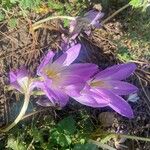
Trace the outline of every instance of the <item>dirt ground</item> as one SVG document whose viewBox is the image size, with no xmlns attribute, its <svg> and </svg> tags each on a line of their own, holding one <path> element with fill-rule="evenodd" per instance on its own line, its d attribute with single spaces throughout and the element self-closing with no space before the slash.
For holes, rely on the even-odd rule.
<svg viewBox="0 0 150 150">
<path fill-rule="evenodd" d="M 7 86 L 9 83 L 8 73 L 11 69 L 15 69 L 23 65 L 24 65 L 30 70 L 33 75 L 35 75 L 35 71 L 40 62 L 41 57 L 46 53 L 48 49 L 53 49 L 60 50 L 59 47 L 61 40 L 61 32 L 59 29 L 59 22 L 48 22 L 49 29 L 42 28 L 37 30 L 33 36 L 29 31 L 30 24 L 27 20 L 21 19 L 17 28 L 13 29 L 8 29 L 5 23 L 0 24 L 0 88 L 0 125 L 1 127 L 9 123 L 11 119 L 11 108 L 14 103 L 18 101 L 18 92 L 14 91 L 8 91 Z M 105 128 L 108 130 L 114 131 L 118 130 L 119 133 L 121 133 L 139 136 L 146 137 L 150 137 L 150 76 L 149 69 L 150 71 L 149 60 L 142 57 L 142 60 L 135 61 L 138 67 L 135 73 L 129 80 L 139 88 L 138 97 L 139 95 L 139 100 L 135 102 L 129 102 L 134 110 L 135 118 L 131 120 L 126 119 L 116 114 L 115 115 L 114 120 L 118 122 L 113 122 L 109 128 Z M 116 43 L 113 41 L 120 39 L 125 34 L 124 27 L 125 25 L 118 19 L 111 21 L 104 25 L 101 29 L 97 29 L 93 31 L 90 37 L 81 36 L 78 40 L 82 42 L 82 46 L 86 46 L 90 54 L 90 58 L 87 54 L 85 61 L 90 62 L 96 63 L 102 68 L 106 68 L 106 67 L 114 64 L 124 62 L 117 57 L 117 51 L 118 49 Z M 133 150 L 150 150 L 150 143 L 128 140 L 123 144 L 129 146 L 128 149 Z M 129 41 L 126 42 L 129 43 Z"/>
</svg>

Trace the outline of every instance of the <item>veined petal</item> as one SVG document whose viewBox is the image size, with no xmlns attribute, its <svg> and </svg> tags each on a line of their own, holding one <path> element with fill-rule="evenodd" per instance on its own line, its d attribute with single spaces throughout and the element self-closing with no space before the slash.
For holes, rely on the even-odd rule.
<svg viewBox="0 0 150 150">
<path fill-rule="evenodd" d="M 114 93 L 118 95 L 127 95 L 135 92 L 139 89 L 137 87 L 133 85 L 126 82 L 120 81 L 106 81 L 107 84 L 110 85 L 110 89 L 108 88 L 110 90 Z"/>
<path fill-rule="evenodd" d="M 88 63 L 76 63 L 78 64 L 73 64 L 67 67 L 68 68 L 64 70 L 62 74 L 63 76 L 68 75 L 75 75 L 80 77 L 85 81 L 87 80 L 92 76 L 98 71 L 98 66 L 94 64 Z"/>
<path fill-rule="evenodd" d="M 73 97 L 75 100 L 84 105 L 96 108 L 100 107 L 104 107 L 108 105 L 109 102 L 107 101 L 102 97 L 100 96 L 98 92 L 92 91 L 86 86 L 81 92 L 81 96 L 75 97 Z"/>
<path fill-rule="evenodd" d="M 98 21 L 99 23 L 99 19 L 101 19 L 104 15 L 104 13 L 98 11 L 92 10 L 88 12 L 85 14 L 85 18 L 86 16 L 89 21 L 91 25 L 95 25 Z"/>
<path fill-rule="evenodd" d="M 65 52 L 56 60 L 55 59 L 54 63 L 59 64 L 61 64 L 63 66 L 69 66 L 78 56 L 80 52 L 81 46 L 81 44 L 76 44 L 78 45 L 75 45 L 70 48 Z"/>
<path fill-rule="evenodd" d="M 10 71 L 9 76 L 10 80 L 10 84 L 16 89 L 21 92 L 25 92 L 23 90 L 23 88 L 27 86 L 29 78 L 28 72 L 25 67 L 23 67 L 14 71 Z"/>
<path fill-rule="evenodd" d="M 52 102 L 46 97 L 42 97 L 36 102 L 39 106 L 40 105 L 44 107 L 54 106 L 54 104 L 52 104 Z"/>
<path fill-rule="evenodd" d="M 41 89 L 49 99 L 52 103 L 54 105 L 58 104 L 59 105 L 62 107 L 64 107 L 67 103 L 69 99 L 69 96 L 62 91 L 62 90 L 58 88 L 59 89 L 54 88 L 50 88 L 52 87 L 52 81 L 48 79 L 44 82 L 42 82 L 40 81 L 35 83 L 37 88 Z"/>
<path fill-rule="evenodd" d="M 121 80 L 125 79 L 131 75 L 135 70 L 136 69 L 136 65 L 133 63 L 126 63 L 128 64 L 123 64 L 117 65 L 107 68 L 104 70 L 95 75 L 95 80 L 99 79 L 110 80 Z"/>
<path fill-rule="evenodd" d="M 55 94 L 50 90 L 52 89 L 49 89 L 45 83 L 46 82 L 38 81 L 36 82 L 34 82 L 34 86 L 43 91 L 45 94 L 54 105 L 55 103 L 53 96 Z"/>
<path fill-rule="evenodd" d="M 56 59 L 53 63 L 54 64 L 58 65 L 58 64 L 62 66 L 63 66 L 64 63 L 67 57 L 67 53 L 63 53 L 61 56 Z"/>
<path fill-rule="evenodd" d="M 83 89 L 85 84 L 83 83 L 75 83 L 71 85 L 69 85 L 64 87 L 64 92 L 71 97 L 76 97 L 77 95 L 77 97 L 81 95 L 80 93 L 82 89 Z"/>
<path fill-rule="evenodd" d="M 97 91 L 100 92 L 102 97 L 108 101 L 109 101 L 108 107 L 109 106 L 118 113 L 122 115 L 123 116 L 130 118 L 133 118 L 133 111 L 130 105 L 121 97 L 116 95 L 110 91 L 108 90 L 102 90 L 100 91 L 101 90 Z"/>
<path fill-rule="evenodd" d="M 67 56 L 63 64 L 64 66 L 68 66 L 69 65 L 77 58 L 80 52 L 81 46 L 81 44 L 77 44 L 73 46 L 64 53 L 67 53 Z"/>
<path fill-rule="evenodd" d="M 42 61 L 37 69 L 37 73 L 39 76 L 43 73 L 41 73 L 44 67 L 47 65 L 52 63 L 54 55 L 55 55 L 53 51 L 49 51 Z"/>
<path fill-rule="evenodd" d="M 62 107 L 63 107 L 67 104 L 69 100 L 69 96 L 68 95 L 64 93 L 65 92 L 59 89 L 52 89 L 52 90 L 54 93 L 55 94 L 54 97 L 56 104 L 57 104 Z"/>
</svg>

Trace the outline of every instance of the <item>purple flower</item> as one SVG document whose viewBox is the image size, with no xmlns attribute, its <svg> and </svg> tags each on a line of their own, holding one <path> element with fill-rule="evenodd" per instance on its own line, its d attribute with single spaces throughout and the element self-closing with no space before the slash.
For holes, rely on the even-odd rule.
<svg viewBox="0 0 150 150">
<path fill-rule="evenodd" d="M 11 86 L 16 89 L 22 93 L 25 93 L 28 89 L 28 91 L 32 91 L 33 87 L 34 88 L 32 80 L 29 75 L 27 69 L 26 71 L 25 67 L 23 67 L 14 71 L 10 71 L 9 75 L 10 81 Z"/>
<path fill-rule="evenodd" d="M 116 65 L 108 68 L 98 73 L 91 79 L 87 81 L 87 84 L 81 92 L 81 96 L 77 97 L 73 97 L 74 99 L 83 104 L 88 106 L 95 107 L 101 107 L 108 106 L 110 107 L 120 114 L 129 118 L 132 118 L 133 116 L 133 112 L 130 106 L 120 95 L 125 95 L 136 92 L 138 88 L 133 85 L 126 82 L 122 81 L 121 80 L 125 79 L 131 75 L 134 71 L 136 68 L 135 64 L 133 63 L 128 63 L 126 64 Z"/>
<path fill-rule="evenodd" d="M 100 12 L 102 11 L 92 10 L 88 11 L 90 12 L 85 13 L 83 17 L 76 17 L 76 19 L 70 22 L 69 31 L 69 37 L 65 37 L 65 35 L 62 35 L 62 41 L 61 46 L 64 51 L 65 48 L 65 50 L 69 48 L 70 44 L 71 46 L 75 45 L 76 41 L 76 37 L 80 34 L 80 32 L 84 31 L 84 33 L 85 33 L 89 36 L 91 32 L 91 28 L 100 28 L 101 26 L 100 22 L 102 17 L 104 16 L 104 13 Z"/>
<path fill-rule="evenodd" d="M 39 66 L 37 70 L 37 74 L 41 77 L 41 81 L 37 82 L 36 81 L 36 86 L 42 90 L 49 99 L 54 105 L 57 104 L 61 106 L 61 107 L 65 106 L 69 99 L 69 96 L 78 96 L 80 95 L 80 91 L 83 89 L 87 79 L 88 81 L 92 75 L 97 71 L 97 65 L 87 63 L 83 64 L 77 63 L 79 64 L 71 64 L 77 57 L 80 51 L 81 46 L 82 45 L 78 44 L 69 49 L 59 57 L 55 60 L 54 59 L 55 54 L 51 51 L 47 54 Z M 45 105 L 41 103 L 43 101 L 40 101 L 41 105 Z M 45 103 L 45 99 L 44 102 L 42 103 Z"/>
<path fill-rule="evenodd" d="M 89 35 L 91 31 L 91 27 L 99 28 L 101 26 L 100 21 L 100 20 L 104 15 L 105 14 L 101 12 L 96 10 L 90 10 L 89 12 L 85 13 L 83 17 L 77 17 L 75 21 L 74 19 L 70 24 L 69 32 L 70 30 L 71 39 L 75 39 L 82 30 L 88 35 Z"/>
</svg>

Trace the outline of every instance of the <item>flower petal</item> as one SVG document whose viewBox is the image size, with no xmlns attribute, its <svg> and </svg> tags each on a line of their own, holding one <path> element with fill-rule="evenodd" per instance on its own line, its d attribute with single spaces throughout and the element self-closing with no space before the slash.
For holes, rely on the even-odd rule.
<svg viewBox="0 0 150 150">
<path fill-rule="evenodd" d="M 71 48 L 66 51 L 67 55 L 67 57 L 64 62 L 63 65 L 67 66 L 71 64 L 78 56 L 80 52 L 81 46 L 81 44 L 77 44 L 71 47 Z"/>
<path fill-rule="evenodd" d="M 100 18 L 101 19 L 104 15 L 105 14 L 99 11 L 91 10 L 85 14 L 84 17 L 85 17 L 89 20 L 90 24 L 94 26 L 96 23 L 97 25 L 97 21 L 98 23 Z"/>
<path fill-rule="evenodd" d="M 110 85 L 110 90 L 114 93 L 118 95 L 127 95 L 135 92 L 139 89 L 137 87 L 133 85 L 126 82 L 120 81 L 106 81 L 107 84 Z"/>
<path fill-rule="evenodd" d="M 100 72 L 96 75 L 95 76 L 96 81 L 98 79 L 113 80 L 121 80 L 125 79 L 131 75 L 135 70 L 136 69 L 136 65 L 133 63 L 126 63 L 128 64 L 123 64 L 117 65 L 107 68 L 104 70 Z"/>
<path fill-rule="evenodd" d="M 75 100 L 84 105 L 96 108 L 100 107 L 104 107 L 108 105 L 109 102 L 107 101 L 102 97 L 100 96 L 98 92 L 90 90 L 87 86 L 81 91 L 81 96 L 75 97 L 73 97 Z"/>
<path fill-rule="evenodd" d="M 67 103 L 69 100 L 69 96 L 68 95 L 64 93 L 65 92 L 60 90 L 60 89 L 52 89 L 52 90 L 54 93 L 55 94 L 54 97 L 56 104 L 57 104 L 62 107 L 64 107 Z"/>
<path fill-rule="evenodd" d="M 16 89 L 21 92 L 23 92 L 23 88 L 22 90 L 23 87 L 21 87 L 25 85 L 22 85 L 22 81 L 26 81 L 23 79 L 28 79 L 29 78 L 28 75 L 29 77 L 28 72 L 25 67 L 23 67 L 14 71 L 10 71 L 9 76 L 10 80 L 10 84 Z"/>
<path fill-rule="evenodd" d="M 52 102 L 46 97 L 47 98 L 43 97 L 42 97 L 36 102 L 39 106 L 40 105 L 44 107 L 54 106 L 54 104 L 52 104 Z"/>
<path fill-rule="evenodd" d="M 52 81 L 48 79 L 44 82 L 36 82 L 36 87 L 42 90 L 52 103 L 52 104 L 56 105 L 57 104 L 61 106 L 62 107 L 64 107 L 67 103 L 69 99 L 69 96 L 62 91 L 60 90 L 62 89 L 49 88 L 52 87 Z"/>
<path fill-rule="evenodd" d="M 130 118 L 133 118 L 133 111 L 130 105 L 121 97 L 116 95 L 110 91 L 108 90 L 103 90 L 99 91 L 101 90 L 97 91 L 100 92 L 102 97 L 108 101 L 109 101 L 109 104 L 108 105 L 114 110 L 118 113 L 122 115 L 123 116 Z"/>
<path fill-rule="evenodd" d="M 98 71 L 98 66 L 94 64 L 90 63 L 76 63 L 78 64 L 73 64 L 67 67 L 67 69 L 65 69 L 62 73 L 63 76 L 68 75 L 75 75 L 80 77 L 85 81 L 87 80 L 92 76 Z"/>
<path fill-rule="evenodd" d="M 39 75 L 43 74 L 41 73 L 43 69 L 47 64 L 51 64 L 53 60 L 53 58 L 55 54 L 53 51 L 49 51 L 42 61 L 37 69 L 37 75 L 41 76 Z"/>
</svg>

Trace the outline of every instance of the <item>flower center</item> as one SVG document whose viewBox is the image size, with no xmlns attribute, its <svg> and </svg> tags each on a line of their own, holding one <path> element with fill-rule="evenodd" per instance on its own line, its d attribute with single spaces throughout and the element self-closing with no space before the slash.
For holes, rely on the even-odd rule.
<svg viewBox="0 0 150 150">
<path fill-rule="evenodd" d="M 56 78 L 57 76 L 57 72 L 55 70 L 47 69 L 46 68 L 46 72 L 45 70 L 47 76 L 51 78 Z"/>
<path fill-rule="evenodd" d="M 92 82 L 89 84 L 93 87 L 98 87 L 96 86 L 102 87 L 106 87 L 107 85 L 102 81 L 94 81 L 96 82 Z"/>
</svg>

